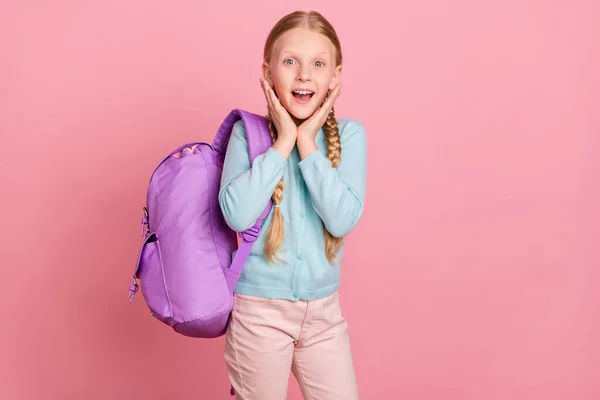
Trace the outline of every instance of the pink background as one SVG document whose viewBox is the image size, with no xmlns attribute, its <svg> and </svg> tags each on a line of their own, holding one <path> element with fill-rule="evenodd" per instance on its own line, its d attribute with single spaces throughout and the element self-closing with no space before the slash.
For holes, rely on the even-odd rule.
<svg viewBox="0 0 600 400">
<path fill-rule="evenodd" d="M 344 92 L 337 105 L 338 116 L 360 119 L 369 132 L 369 189 L 364 218 L 348 239 L 341 298 L 349 324 L 362 399 L 475 400 L 539 399 L 588 400 L 600 398 L 599 238 L 600 170 L 600 3 L 596 1 L 426 1 L 422 2 L 246 1 L 8 1 L 0 4 L 0 149 L 1 153 L 0 398 L 4 400 L 125 399 L 229 399 L 222 340 L 202 341 L 181 337 L 150 317 L 140 296 L 129 306 L 126 295 L 140 242 L 139 225 L 148 177 L 161 157 L 179 144 L 194 140 L 210 141 L 221 119 L 235 106 L 262 113 L 266 109 L 258 81 L 264 38 L 278 18 L 295 9 L 318 9 L 337 27 L 345 53 Z M 290 400 L 301 398 L 294 382 Z"/>
</svg>

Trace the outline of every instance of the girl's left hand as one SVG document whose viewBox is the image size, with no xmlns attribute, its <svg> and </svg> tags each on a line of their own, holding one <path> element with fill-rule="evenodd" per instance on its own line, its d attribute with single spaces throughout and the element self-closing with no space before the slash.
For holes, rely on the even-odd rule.
<svg viewBox="0 0 600 400">
<path fill-rule="evenodd" d="M 324 125 L 335 102 L 340 95 L 342 86 L 341 83 L 338 83 L 326 100 L 313 114 L 298 127 L 297 140 L 314 140 L 316 134 L 319 130 Z"/>
</svg>

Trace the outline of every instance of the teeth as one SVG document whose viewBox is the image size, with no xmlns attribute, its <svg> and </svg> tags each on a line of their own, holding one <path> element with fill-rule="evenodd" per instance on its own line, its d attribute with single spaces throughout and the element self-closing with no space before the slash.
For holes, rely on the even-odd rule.
<svg viewBox="0 0 600 400">
<path fill-rule="evenodd" d="M 309 95 L 313 93 L 314 92 L 308 91 L 297 91 L 299 90 L 293 92 L 301 95 Z"/>
</svg>

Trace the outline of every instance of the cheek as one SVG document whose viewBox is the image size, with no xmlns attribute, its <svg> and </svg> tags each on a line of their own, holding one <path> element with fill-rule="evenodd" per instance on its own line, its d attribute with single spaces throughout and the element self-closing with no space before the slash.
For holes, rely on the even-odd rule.
<svg viewBox="0 0 600 400">
<path fill-rule="evenodd" d="M 280 66 L 277 66 L 272 69 L 271 68 L 272 77 L 273 81 L 283 82 L 289 79 L 290 71 L 289 69 L 284 68 Z"/>
<path fill-rule="evenodd" d="M 329 90 L 330 90 L 329 87 L 331 83 L 331 79 L 327 78 L 322 80 L 319 85 L 319 91 L 317 100 L 320 102 L 324 101 L 326 97 Z"/>
<path fill-rule="evenodd" d="M 287 91 L 289 86 L 287 82 L 288 81 L 285 75 L 286 74 L 277 73 L 273 73 L 272 76 L 273 84 L 278 94 L 278 95 L 285 91 Z"/>
<path fill-rule="evenodd" d="M 327 92 L 333 82 L 333 74 L 328 71 L 327 73 L 323 73 L 322 76 L 319 77 L 318 81 L 318 85 L 320 89 L 321 90 Z"/>
<path fill-rule="evenodd" d="M 327 92 L 326 93 L 326 89 L 325 91 L 321 92 L 318 96 L 316 100 L 317 100 L 317 106 L 320 106 L 323 101 L 325 100 Z"/>
</svg>

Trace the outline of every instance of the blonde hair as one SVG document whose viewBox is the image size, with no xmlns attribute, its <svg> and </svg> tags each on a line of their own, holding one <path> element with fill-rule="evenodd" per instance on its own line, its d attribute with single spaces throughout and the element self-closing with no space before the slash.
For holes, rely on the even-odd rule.
<svg viewBox="0 0 600 400">
<path fill-rule="evenodd" d="M 336 67 L 342 64 L 342 56 L 340 43 L 337 35 L 332 25 L 319 13 L 315 11 L 304 12 L 296 11 L 280 19 L 272 29 L 266 41 L 264 49 L 264 61 L 268 63 L 270 61 L 274 45 L 277 39 L 287 31 L 295 28 L 304 27 L 321 34 L 327 37 L 335 47 L 336 51 L 335 57 Z M 271 262 L 275 260 L 282 261 L 278 253 L 284 237 L 284 220 L 280 207 L 275 207 L 272 221 L 266 234 L 264 253 L 267 259 Z M 341 157 L 341 141 L 338 127 L 333 107 L 323 127 L 327 143 L 328 158 L 333 168 L 338 167 Z M 323 224 L 324 238 L 324 248 L 328 261 L 333 262 L 337 260 L 336 255 L 343 245 L 343 237 L 334 237 Z M 271 195 L 275 205 L 279 205 L 282 200 L 284 183 L 282 178 Z M 269 127 L 273 142 L 277 139 L 277 132 L 269 114 Z"/>
</svg>

